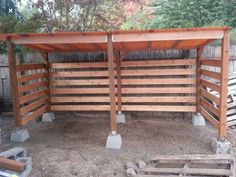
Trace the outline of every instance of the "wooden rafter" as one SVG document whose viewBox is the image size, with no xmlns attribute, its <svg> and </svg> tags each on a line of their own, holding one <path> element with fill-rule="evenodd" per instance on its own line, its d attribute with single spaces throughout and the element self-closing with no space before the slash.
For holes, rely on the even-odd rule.
<svg viewBox="0 0 236 177">
<path fill-rule="evenodd" d="M 181 44 L 182 40 L 178 40 L 170 47 L 173 49 L 179 48 L 177 47 Z"/>
</svg>

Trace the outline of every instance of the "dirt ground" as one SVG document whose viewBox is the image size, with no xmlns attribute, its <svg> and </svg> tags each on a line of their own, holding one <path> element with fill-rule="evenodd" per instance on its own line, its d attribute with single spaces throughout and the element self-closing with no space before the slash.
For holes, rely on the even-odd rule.
<svg viewBox="0 0 236 177">
<path fill-rule="evenodd" d="M 217 136 L 216 130 L 209 124 L 205 127 L 194 127 L 191 123 L 190 119 L 177 118 L 173 119 L 158 118 L 140 117 L 128 116 L 127 123 L 118 125 L 119 133 L 121 133 L 123 142 L 121 150 L 111 150 L 105 149 L 105 142 L 110 129 L 109 117 L 105 115 L 89 116 L 73 113 L 61 113 L 56 115 L 57 119 L 53 123 L 48 123 L 36 121 L 27 126 L 30 133 L 31 138 L 24 143 L 18 144 L 9 142 L 9 138 L 11 130 L 14 126 L 14 122 L 12 118 L 3 118 L 2 133 L 2 144 L 0 148 L 1 151 L 11 147 L 20 146 L 26 148 L 29 153 L 33 158 L 33 166 L 32 177 L 72 177 L 76 176 L 83 177 L 125 177 L 125 164 L 129 161 L 148 160 L 149 158 L 159 154 L 212 154 L 213 152 L 210 146 L 211 139 Z M 233 149 L 235 149 L 236 135 L 236 129 L 231 129 L 229 134 L 229 138 L 233 145 Z"/>
</svg>

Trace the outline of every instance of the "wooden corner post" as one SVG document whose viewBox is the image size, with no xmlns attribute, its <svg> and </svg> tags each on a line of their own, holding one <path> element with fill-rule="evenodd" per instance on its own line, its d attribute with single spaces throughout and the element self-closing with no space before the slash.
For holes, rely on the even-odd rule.
<svg viewBox="0 0 236 177">
<path fill-rule="evenodd" d="M 16 66 L 16 59 L 15 55 L 14 46 L 12 42 L 11 43 L 11 39 L 7 39 L 6 42 L 7 43 L 8 55 L 9 73 L 10 77 L 11 89 L 13 104 L 13 110 L 15 119 L 15 123 L 16 127 L 21 127 L 22 125 L 20 110 L 19 98 L 18 85 L 17 77 Z"/>
<path fill-rule="evenodd" d="M 117 66 L 116 64 L 117 72 L 117 94 L 118 108 L 118 112 L 121 113 L 122 109 L 122 87 L 121 72 L 121 64 L 122 58 L 121 58 L 122 56 L 120 51 L 117 59 L 116 62 Z"/>
<path fill-rule="evenodd" d="M 220 102 L 219 109 L 220 113 L 219 120 L 219 138 L 223 138 L 226 137 L 227 133 L 227 105 L 228 87 L 228 76 L 229 58 L 230 39 L 230 32 L 229 30 L 225 30 L 224 32 L 224 36 L 222 40 L 221 62 L 221 75 L 220 94 Z"/>
<path fill-rule="evenodd" d="M 107 55 L 108 61 L 109 81 L 109 85 L 110 103 L 110 108 L 111 124 L 111 128 L 112 134 L 116 134 L 117 130 L 116 110 L 116 99 L 115 82 L 115 78 L 114 61 L 113 44 L 112 40 L 112 36 L 110 33 L 107 37 Z"/>
<path fill-rule="evenodd" d="M 46 67 L 45 66 L 46 74 L 45 76 L 47 84 L 46 86 L 47 88 L 46 92 L 47 94 L 47 112 L 50 112 L 51 110 L 51 100 L 50 85 L 50 65 L 48 56 L 48 52 L 44 52 L 46 53 L 41 53 L 42 56 L 44 60 L 44 63 Z"/>
<path fill-rule="evenodd" d="M 196 66 L 196 112 L 199 113 L 201 112 L 200 100 L 201 98 L 201 60 L 204 48 L 202 47 L 198 47 L 200 48 L 197 48 Z"/>
</svg>

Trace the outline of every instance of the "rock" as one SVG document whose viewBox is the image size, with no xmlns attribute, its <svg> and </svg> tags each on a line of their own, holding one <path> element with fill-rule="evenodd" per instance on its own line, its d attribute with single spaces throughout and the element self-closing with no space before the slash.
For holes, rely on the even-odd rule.
<svg viewBox="0 0 236 177">
<path fill-rule="evenodd" d="M 139 161 L 138 164 L 139 169 L 144 169 L 146 166 L 147 165 L 146 162 L 142 161 Z"/>
<path fill-rule="evenodd" d="M 136 166 L 132 161 L 131 163 L 131 161 L 127 163 L 126 166 L 127 169 L 132 168 L 136 171 L 138 170 L 137 164 Z"/>
<path fill-rule="evenodd" d="M 132 168 L 128 168 L 126 172 L 128 177 L 132 177 L 137 175 L 136 171 Z"/>
</svg>

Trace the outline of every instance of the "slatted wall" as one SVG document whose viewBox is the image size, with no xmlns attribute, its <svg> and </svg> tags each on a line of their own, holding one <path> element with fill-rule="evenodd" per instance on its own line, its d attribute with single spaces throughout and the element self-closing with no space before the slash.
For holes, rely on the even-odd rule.
<svg viewBox="0 0 236 177">
<path fill-rule="evenodd" d="M 51 63 L 51 71 L 50 75 L 51 79 L 51 110 L 54 111 L 109 111 L 110 109 L 109 85 L 108 72 L 108 66 L 107 62 L 91 62 L 87 63 Z"/>
<path fill-rule="evenodd" d="M 201 65 L 201 82 L 200 80 L 201 86 L 201 93 L 200 91 L 201 99 L 200 97 L 201 111 L 202 115 L 210 121 L 214 126 L 218 128 L 219 126 L 219 119 L 220 113 L 219 109 L 220 99 L 220 90 L 221 70 L 221 60 L 207 58 L 209 59 L 203 59 L 200 61 Z"/>
<path fill-rule="evenodd" d="M 18 87 L 19 102 L 18 102 L 20 109 L 20 115 L 21 125 L 25 125 L 30 121 L 42 115 L 48 108 L 48 85 L 49 83 L 47 78 L 47 72 L 45 68 L 46 66 L 43 64 L 25 64 L 23 65 L 17 65 L 16 68 L 17 75 Z"/>
<path fill-rule="evenodd" d="M 196 75 L 195 59 L 180 59 L 166 60 L 128 61 L 121 61 L 121 69 L 122 99 L 122 111 L 152 111 L 175 112 L 195 112 L 196 108 L 195 104 L 196 98 L 196 82 L 195 73 Z M 109 111 L 110 109 L 109 100 L 110 102 L 109 93 L 108 67 L 106 62 L 94 62 L 90 63 L 51 63 L 51 103 L 52 101 L 51 110 L 54 111 Z"/>
</svg>

